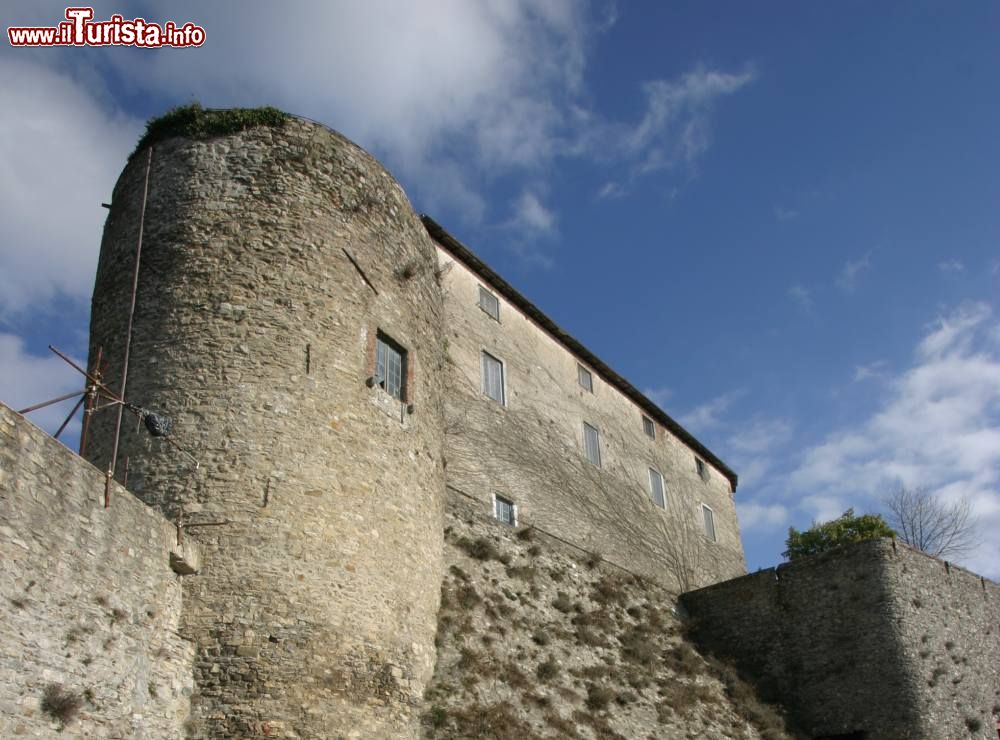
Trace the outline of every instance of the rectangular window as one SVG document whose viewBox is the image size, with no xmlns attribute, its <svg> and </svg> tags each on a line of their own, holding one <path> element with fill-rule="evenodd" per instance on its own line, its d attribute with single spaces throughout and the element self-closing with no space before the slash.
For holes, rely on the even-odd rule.
<svg viewBox="0 0 1000 740">
<path fill-rule="evenodd" d="M 655 432 L 655 425 L 653 421 L 648 417 L 644 416 L 642 417 L 643 427 L 644 433 L 650 438 L 655 440 L 656 435 Z"/>
<path fill-rule="evenodd" d="M 598 429 L 584 422 L 584 433 L 585 453 L 588 460 L 597 467 L 601 467 L 601 458 L 599 436 Z"/>
<path fill-rule="evenodd" d="M 580 386 L 589 392 L 593 393 L 592 373 L 583 366 L 578 364 L 578 381 Z"/>
<path fill-rule="evenodd" d="M 406 360 L 406 352 L 403 348 L 381 332 L 378 332 L 376 339 L 376 360 L 375 377 L 378 385 L 395 398 L 402 400 L 405 396 Z"/>
<path fill-rule="evenodd" d="M 482 392 L 486 395 L 502 405 L 505 403 L 504 392 L 504 369 L 502 361 L 484 351 L 482 353 Z"/>
<path fill-rule="evenodd" d="M 653 468 L 649 468 L 649 475 L 651 496 L 655 504 L 661 508 L 665 508 L 664 482 L 661 474 Z"/>
<path fill-rule="evenodd" d="M 705 533 L 709 540 L 713 542 L 717 542 L 714 521 L 714 513 L 711 508 L 703 504 L 702 506 L 704 521 Z"/>
<path fill-rule="evenodd" d="M 516 506 L 512 501 L 495 495 L 495 516 L 497 520 L 512 526 L 516 526 Z"/>
<path fill-rule="evenodd" d="M 695 457 L 696 465 L 696 469 L 699 476 L 703 481 L 707 481 L 709 479 L 709 475 L 708 468 L 705 462 L 701 458 Z"/>
<path fill-rule="evenodd" d="M 482 310 L 495 320 L 499 322 L 499 303 L 497 297 L 483 286 L 479 286 L 479 305 Z"/>
</svg>

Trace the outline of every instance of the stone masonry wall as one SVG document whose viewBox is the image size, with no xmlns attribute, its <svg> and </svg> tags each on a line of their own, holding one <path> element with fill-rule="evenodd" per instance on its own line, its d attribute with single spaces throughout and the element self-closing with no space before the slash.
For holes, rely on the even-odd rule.
<svg viewBox="0 0 1000 740">
<path fill-rule="evenodd" d="M 169 566 L 171 551 L 177 555 L 176 530 L 158 513 L 115 485 L 111 509 L 103 508 L 104 475 L 9 408 L 0 406 L 0 599 L 0 737 L 180 738 L 189 713 L 194 647 L 178 635 L 181 610 L 181 579 Z M 56 686 L 68 699 L 62 721 L 47 711 L 55 695 L 43 699 Z"/>
<path fill-rule="evenodd" d="M 130 460 L 129 488 L 173 519 L 183 516 L 204 554 L 203 575 L 185 590 L 183 630 L 197 645 L 192 737 L 405 737 L 416 732 L 415 711 L 432 669 L 442 556 L 444 492 L 441 447 L 441 306 L 434 247 L 399 185 L 370 155 L 324 126 L 293 118 L 280 127 L 263 127 L 205 140 L 170 138 L 154 145 L 127 398 L 133 403 L 171 415 L 176 439 L 201 465 L 126 420 L 119 461 Z M 112 386 L 117 388 L 147 156 L 146 149 L 133 155 L 117 184 L 104 234 L 92 308 L 91 357 L 103 346 Z M 374 374 L 375 334 L 381 331 L 408 351 L 408 404 L 365 381 Z M 113 431 L 107 418 L 94 427 L 88 455 L 100 467 L 107 466 Z"/>
<path fill-rule="evenodd" d="M 491 495 L 501 495 L 517 504 L 520 521 L 545 529 L 672 588 L 683 590 L 744 574 L 745 566 L 730 481 L 709 465 L 707 481 L 698 475 L 694 451 L 658 424 L 655 441 L 644 434 L 641 409 L 592 370 L 593 393 L 578 383 L 578 358 L 498 294 L 501 318 L 498 322 L 479 307 L 479 286 L 484 284 L 472 271 L 439 248 L 445 294 L 449 391 L 446 397 L 446 471 L 449 484 L 481 501 L 484 515 L 491 516 Z M 484 351 L 504 362 L 505 402 L 501 404 L 482 393 L 481 366 Z M 602 467 L 593 466 L 584 455 L 583 422 L 599 429 Z M 650 494 L 649 467 L 663 475 L 666 493 L 666 509 L 654 506 Z M 713 509 L 717 543 L 705 537 L 702 504 Z"/>
<path fill-rule="evenodd" d="M 870 740 L 905 738 L 995 738 L 994 723 L 1000 707 L 1000 586 L 886 539 L 856 544 L 685 594 L 681 601 L 696 622 L 699 641 L 716 653 L 736 659 L 747 672 L 756 677 L 765 694 L 778 697 L 813 737 L 849 737 Z"/>
</svg>

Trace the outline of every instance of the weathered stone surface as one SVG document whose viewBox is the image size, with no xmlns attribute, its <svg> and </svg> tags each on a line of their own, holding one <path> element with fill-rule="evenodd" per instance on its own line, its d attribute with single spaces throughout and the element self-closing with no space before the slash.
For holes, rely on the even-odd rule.
<svg viewBox="0 0 1000 740">
<path fill-rule="evenodd" d="M 699 624 L 699 638 L 712 649 L 735 658 L 791 709 L 812 736 L 848 736 L 861 731 L 868 740 L 914 738 L 993 738 L 1000 709 L 1000 585 L 887 539 L 841 547 L 829 552 L 683 595 L 682 602 Z"/>
<path fill-rule="evenodd" d="M 192 689 L 193 646 L 178 635 L 181 612 L 181 579 L 169 567 L 169 557 L 176 544 L 176 531 L 161 515 L 118 486 L 113 486 L 110 509 L 103 506 L 105 478 L 102 473 L 10 409 L 0 403 L 0 690 L 0 737 L 180 738 Z M 43 696 L 48 686 L 59 686 L 65 695 L 78 700 L 77 711 L 66 715 L 66 733 L 59 734 L 61 722 L 43 710 Z"/>
<path fill-rule="evenodd" d="M 262 128 L 204 141 L 173 139 L 158 143 L 153 153 L 127 397 L 131 402 L 172 416 L 175 440 L 200 461 L 197 469 L 173 448 L 126 423 L 119 460 L 130 457 L 129 488 L 174 521 L 183 513 L 186 536 L 202 548 L 202 570 L 186 582 L 182 631 L 197 645 L 191 736 L 390 737 L 412 733 L 413 715 L 434 664 L 433 638 L 439 593 L 444 495 L 441 447 L 442 297 L 434 278 L 435 248 L 399 186 L 374 159 L 343 137 L 317 124 L 294 120 L 279 128 Z M 91 354 L 101 345 L 107 358 L 121 357 L 147 152 L 135 154 L 116 186 L 102 246 L 92 310 Z M 369 344 L 380 329 L 409 351 L 413 413 L 364 380 L 371 375 Z M 89 458 L 106 466 L 113 432 L 106 417 L 93 430 Z"/>
<path fill-rule="evenodd" d="M 578 384 L 578 357 L 501 296 L 499 322 L 479 308 L 481 278 L 446 252 L 440 251 L 445 299 L 447 341 L 446 450 L 448 484 L 482 501 L 482 514 L 491 516 L 491 493 L 516 502 L 522 522 L 544 529 L 678 590 L 738 576 L 746 572 L 730 481 L 710 466 L 706 481 L 699 476 L 693 451 L 667 429 L 657 425 L 655 441 L 644 434 L 641 409 L 594 371 L 591 393 Z M 482 393 L 481 365 L 483 351 L 504 362 L 505 403 L 499 403 Z M 583 426 L 585 422 L 600 430 L 601 467 L 593 466 L 584 456 Z M 650 497 L 649 467 L 663 475 L 666 492 L 666 509 L 656 507 Z M 713 509 L 717 542 L 710 542 L 705 535 L 701 505 Z"/>
</svg>

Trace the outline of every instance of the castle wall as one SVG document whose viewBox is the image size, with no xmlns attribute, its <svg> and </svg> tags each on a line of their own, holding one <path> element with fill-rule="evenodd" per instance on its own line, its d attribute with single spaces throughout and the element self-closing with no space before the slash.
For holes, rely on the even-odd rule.
<svg viewBox="0 0 1000 740">
<path fill-rule="evenodd" d="M 658 423 L 655 441 L 644 434 L 642 410 L 591 368 L 593 393 L 578 383 L 578 358 L 450 254 L 439 248 L 445 294 L 448 385 L 446 423 L 447 483 L 480 500 L 484 516 L 491 516 L 491 495 L 499 495 L 517 503 L 520 522 L 537 526 L 672 587 L 692 587 L 741 575 L 745 568 L 732 491 L 724 475 L 709 465 L 707 481 L 698 476 L 694 451 Z M 504 362 L 505 401 L 501 404 L 483 393 L 481 366 L 484 351 Z M 584 422 L 599 430 L 601 467 L 594 466 L 584 457 Z M 648 469 L 652 466 L 663 475 L 666 492 L 665 510 L 652 504 Z M 500 302 L 499 322 L 479 307 L 479 285 L 489 288 Z M 702 504 L 713 509 L 717 543 L 705 537 Z M 684 585 L 676 578 L 681 571 L 686 572 Z"/>
<path fill-rule="evenodd" d="M 856 737 L 865 739 L 995 737 L 994 714 L 1000 714 L 1000 586 L 887 539 L 855 544 L 682 595 L 682 603 L 693 618 L 699 641 L 715 652 L 733 658 L 771 695 L 780 698 L 812 737 Z"/>
<path fill-rule="evenodd" d="M 441 458 L 441 301 L 433 245 L 397 183 L 369 154 L 323 126 L 294 119 L 279 128 L 262 127 L 206 140 L 168 139 L 154 146 L 127 396 L 134 404 L 168 413 L 174 421 L 174 440 L 199 460 L 199 466 L 125 417 L 119 467 L 129 457 L 129 488 L 173 519 L 182 516 L 204 552 L 203 572 L 185 588 L 182 630 L 197 645 L 192 737 L 405 737 L 415 730 L 414 712 L 433 667 L 435 622 L 441 573 L 444 486 Z M 122 352 L 146 161 L 145 149 L 132 157 L 116 187 L 102 245 L 92 311 L 91 358 L 103 346 L 113 388 Z M 379 330 L 408 351 L 408 404 L 365 382 L 372 375 Z M 106 467 L 113 433 L 109 416 L 94 427 L 88 457 Z"/>
<path fill-rule="evenodd" d="M 103 508 L 104 475 L 5 405 L 0 404 L 0 639 L 0 737 L 58 737 L 59 722 L 42 709 L 46 688 L 54 685 L 78 702 L 78 711 L 65 715 L 74 737 L 127 738 L 138 737 L 179 738 L 188 713 L 192 684 L 193 646 L 178 635 L 182 597 L 181 578 L 170 569 L 170 554 L 177 551 L 175 528 L 159 514 L 116 485 L 112 508 Z"/>
</svg>

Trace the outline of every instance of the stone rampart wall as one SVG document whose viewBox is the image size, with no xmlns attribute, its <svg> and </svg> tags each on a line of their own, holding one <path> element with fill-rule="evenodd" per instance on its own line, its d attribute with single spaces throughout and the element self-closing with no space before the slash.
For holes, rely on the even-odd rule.
<svg viewBox="0 0 1000 740">
<path fill-rule="evenodd" d="M 886 539 L 852 545 L 685 594 L 681 601 L 691 615 L 699 641 L 717 653 L 736 659 L 770 696 L 780 698 L 812 737 L 917 738 L 993 737 L 994 716 L 1000 709 L 1000 586 Z"/>
<path fill-rule="evenodd" d="M 181 608 L 181 578 L 170 567 L 171 552 L 177 555 L 176 530 L 158 513 L 115 484 L 109 509 L 103 506 L 105 477 L 95 468 L 4 405 L 0 406 L 0 606 L 0 737 L 57 737 L 62 722 L 48 710 L 57 689 L 67 698 L 64 720 L 73 737 L 126 738 L 180 738 L 189 712 L 194 648 L 177 634 Z"/>
</svg>

